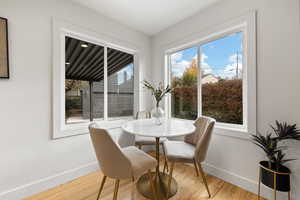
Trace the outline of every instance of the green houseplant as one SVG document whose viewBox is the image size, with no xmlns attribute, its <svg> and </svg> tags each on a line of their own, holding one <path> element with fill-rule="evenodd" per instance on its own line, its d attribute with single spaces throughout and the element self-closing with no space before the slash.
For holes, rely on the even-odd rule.
<svg viewBox="0 0 300 200">
<path fill-rule="evenodd" d="M 290 192 L 290 171 L 284 164 L 295 159 L 286 158 L 286 154 L 285 151 L 288 147 L 284 145 L 283 141 L 288 140 L 300 140 L 300 131 L 295 124 L 290 125 L 285 122 L 276 121 L 275 126 L 271 126 L 272 132 L 265 135 L 260 134 L 252 135 L 252 139 L 253 143 L 263 150 L 266 156 L 267 160 L 260 162 L 260 181 L 265 185 L 272 188 L 276 191 L 277 190 L 286 192 Z"/>
<path fill-rule="evenodd" d="M 156 87 L 151 83 L 145 80 L 143 82 L 144 87 L 151 91 L 151 92 L 154 97 L 156 102 L 155 103 L 156 106 L 155 107 L 151 112 L 152 115 L 155 119 L 155 121 L 157 125 L 161 125 L 162 123 L 161 118 L 163 117 L 164 113 L 163 109 L 162 108 L 161 109 L 159 105 L 161 101 L 165 96 L 167 94 L 172 92 L 172 88 L 168 84 L 165 88 L 161 82 L 159 83 L 158 87 Z"/>
</svg>

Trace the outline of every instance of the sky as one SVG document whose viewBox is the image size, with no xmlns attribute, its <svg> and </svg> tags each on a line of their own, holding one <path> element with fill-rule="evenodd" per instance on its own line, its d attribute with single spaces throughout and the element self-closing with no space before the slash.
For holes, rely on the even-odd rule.
<svg viewBox="0 0 300 200">
<path fill-rule="evenodd" d="M 130 80 L 132 78 L 133 74 L 133 63 L 132 63 L 128 65 L 119 71 L 117 72 L 118 78 L 118 85 L 122 84 L 123 82 L 124 84 L 124 72 L 127 72 L 127 80 Z"/>
<path fill-rule="evenodd" d="M 209 42 L 200 46 L 201 50 L 201 68 L 205 75 L 206 74 L 211 73 L 218 77 L 231 79 L 237 76 L 236 71 L 238 66 L 238 76 L 241 77 L 242 67 L 242 41 L 243 33 L 236 33 L 220 39 Z M 197 59 L 197 46 L 196 46 L 177 52 L 171 55 L 171 60 L 172 76 L 180 77 L 183 73 L 187 67 L 189 67 L 193 59 Z"/>
</svg>

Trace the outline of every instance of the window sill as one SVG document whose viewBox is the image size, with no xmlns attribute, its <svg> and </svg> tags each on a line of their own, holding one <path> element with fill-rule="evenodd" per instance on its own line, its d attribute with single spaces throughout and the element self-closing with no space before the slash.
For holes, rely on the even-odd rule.
<svg viewBox="0 0 300 200">
<path fill-rule="evenodd" d="M 97 119 L 92 122 L 87 122 L 72 124 L 65 125 L 63 129 L 56 134 L 53 135 L 53 139 L 56 139 L 68 137 L 79 135 L 88 134 L 89 132 L 88 128 L 89 124 L 94 123 L 96 123 L 97 124 L 99 128 L 108 129 L 116 129 L 121 128 L 121 126 L 125 123 L 134 119 L 133 117 L 119 117 L 117 118 L 110 118 L 107 120 L 105 120 Z"/>
<path fill-rule="evenodd" d="M 226 136 L 235 138 L 239 139 L 248 140 L 250 139 L 250 134 L 247 130 L 243 128 L 239 128 L 224 126 L 220 125 L 217 123 L 216 122 L 215 130 L 215 134 L 223 136 Z"/>
<path fill-rule="evenodd" d="M 239 139 L 248 140 L 250 139 L 250 134 L 244 126 L 227 124 L 223 123 L 221 123 L 217 122 L 214 129 L 214 134 L 218 135 L 223 136 L 231 137 Z M 188 121 L 194 122 L 194 120 L 189 120 L 185 119 L 175 118 L 176 119 Z"/>
<path fill-rule="evenodd" d="M 87 122 L 72 124 L 66 125 L 64 129 L 58 134 L 53 136 L 53 139 L 56 139 L 78 135 L 88 134 L 89 133 L 88 128 L 89 124 L 95 122 L 93 123 L 97 123 L 100 128 L 107 129 L 116 129 L 121 128 L 121 126 L 125 123 L 135 119 L 132 117 L 120 117 L 116 118 L 111 118 L 107 120 L 105 120 L 97 119 L 92 122 Z M 214 130 L 214 134 L 218 135 L 223 136 L 231 137 L 239 139 L 248 140 L 250 139 L 250 134 L 244 127 L 240 126 L 232 125 L 221 123 L 216 123 L 215 129 Z M 175 118 L 175 119 L 187 121 L 194 122 L 194 120 L 189 120 L 185 119 Z"/>
</svg>

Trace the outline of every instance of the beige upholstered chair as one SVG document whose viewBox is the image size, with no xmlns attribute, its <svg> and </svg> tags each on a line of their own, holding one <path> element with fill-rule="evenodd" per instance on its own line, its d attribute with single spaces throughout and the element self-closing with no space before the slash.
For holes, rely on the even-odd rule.
<svg viewBox="0 0 300 200">
<path fill-rule="evenodd" d="M 199 176 L 198 167 L 201 174 L 204 183 L 208 193 L 209 197 L 212 197 L 209 190 L 204 172 L 202 168 L 201 163 L 205 160 L 210 140 L 214 126 L 215 120 L 211 118 L 202 116 L 198 118 L 195 122 L 196 130 L 193 134 L 186 136 L 183 141 L 168 141 L 164 142 L 164 145 L 166 152 L 167 161 L 171 162 L 170 173 L 170 178 L 168 182 L 168 192 L 170 185 L 175 162 L 193 163 L 196 171 L 197 176 Z"/>
<path fill-rule="evenodd" d="M 134 180 L 135 177 L 139 177 L 148 170 L 149 178 L 151 184 L 149 184 L 152 188 L 153 193 L 154 191 L 154 187 L 151 175 L 151 169 L 156 167 L 157 161 L 153 158 L 144 152 L 133 146 L 122 148 L 120 148 L 118 144 L 115 143 L 108 132 L 104 129 L 100 129 L 96 127 L 96 124 L 91 124 L 89 127 L 91 139 L 94 147 L 99 164 L 104 175 L 102 181 L 99 191 L 97 199 L 98 200 L 105 183 L 107 177 L 111 178 L 116 179 L 113 199 L 116 200 L 119 186 L 120 179 L 130 179 Z"/>
<path fill-rule="evenodd" d="M 149 137 L 135 136 L 135 145 L 140 149 L 142 149 L 142 146 L 151 145 L 155 146 L 156 145 L 156 141 L 155 138 L 151 137 Z M 151 118 L 151 113 L 147 111 L 140 111 L 136 113 L 136 119 L 147 119 Z M 162 146 L 163 154 L 166 159 L 165 153 L 165 150 L 163 144 L 164 141 L 167 141 L 167 138 L 162 138 L 160 139 L 160 143 Z M 168 165 L 166 165 L 166 168 L 168 172 Z"/>
</svg>

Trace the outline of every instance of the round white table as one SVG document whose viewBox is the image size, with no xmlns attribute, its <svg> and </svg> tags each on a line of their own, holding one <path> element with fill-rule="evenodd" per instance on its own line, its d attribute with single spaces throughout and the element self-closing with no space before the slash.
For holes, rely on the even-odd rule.
<svg viewBox="0 0 300 200">
<path fill-rule="evenodd" d="M 167 199 L 175 195 L 177 191 L 177 184 L 176 180 L 172 178 L 170 190 L 168 196 L 166 192 L 167 188 L 168 175 L 161 172 L 159 170 L 160 163 L 159 158 L 159 143 L 161 137 L 174 137 L 187 135 L 191 134 L 195 131 L 195 127 L 191 121 L 182 120 L 178 119 L 164 119 L 161 125 L 156 125 L 154 119 L 141 119 L 139 120 L 129 121 L 122 126 L 123 131 L 135 135 L 146 137 L 154 137 L 156 141 L 156 155 L 157 163 L 156 172 L 154 172 L 155 176 L 155 181 L 156 195 L 159 200 L 163 199 Z M 144 196 L 151 199 L 156 199 L 152 195 L 152 191 L 150 190 L 149 183 L 148 175 L 146 174 L 141 176 L 137 184 L 138 191 Z"/>
</svg>

